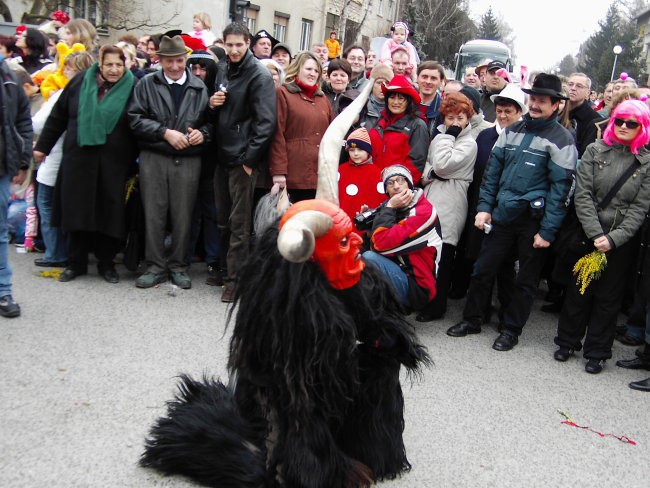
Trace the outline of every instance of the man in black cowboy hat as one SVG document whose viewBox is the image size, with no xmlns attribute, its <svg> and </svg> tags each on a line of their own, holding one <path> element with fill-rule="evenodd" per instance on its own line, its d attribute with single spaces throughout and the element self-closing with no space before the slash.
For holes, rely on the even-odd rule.
<svg viewBox="0 0 650 488">
<path fill-rule="evenodd" d="M 192 75 L 186 67 L 187 53 L 185 44 L 180 34 L 172 37 L 163 35 L 157 55 L 160 59 L 161 70 L 146 76 L 136 85 L 129 111 L 129 123 L 138 140 L 140 148 L 140 180 L 144 211 L 146 220 L 146 251 L 147 271 L 136 280 L 136 287 L 149 288 L 167 280 L 169 271 L 174 284 L 184 289 L 192 287 L 188 273 L 189 263 L 186 259 L 186 250 L 189 240 L 192 213 L 196 198 L 201 168 L 202 147 L 210 139 L 211 127 L 207 122 L 208 108 L 208 93 L 203 81 Z M 172 245 L 170 253 L 166 256 L 164 246 L 168 215 L 171 227 Z"/>
<path fill-rule="evenodd" d="M 250 48 L 256 58 L 261 59 L 266 59 L 271 58 L 271 53 L 273 48 L 279 41 L 269 34 L 266 30 L 262 29 L 255 34 L 252 39 L 251 43 Z"/>
<path fill-rule="evenodd" d="M 491 284 L 504 259 L 513 259 L 512 252 L 516 252 L 519 262 L 519 270 L 512 299 L 503 314 L 500 334 L 493 344 L 494 350 L 507 351 L 515 346 L 529 315 L 547 250 L 557 233 L 565 216 L 574 178 L 577 152 L 571 133 L 557 122 L 557 113 L 560 100 L 564 98 L 560 79 L 554 75 L 542 73 L 536 79 L 531 89 L 522 90 L 530 95 L 528 103 L 529 112 L 521 120 L 504 129 L 492 150 L 481 186 L 475 226 L 487 234 L 475 265 L 461 322 L 448 329 L 447 334 L 454 337 L 460 337 L 481 332 L 482 318 L 491 298 Z"/>
</svg>

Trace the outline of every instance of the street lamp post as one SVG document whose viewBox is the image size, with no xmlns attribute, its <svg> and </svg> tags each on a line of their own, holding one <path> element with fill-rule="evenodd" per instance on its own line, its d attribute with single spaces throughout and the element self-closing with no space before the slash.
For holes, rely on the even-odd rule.
<svg viewBox="0 0 650 488">
<path fill-rule="evenodd" d="M 615 54 L 615 57 L 612 71 L 610 79 L 610 83 L 613 79 L 616 68 L 617 61 L 618 55 L 622 52 L 623 48 L 619 45 L 615 45 L 613 49 L 613 53 Z"/>
</svg>

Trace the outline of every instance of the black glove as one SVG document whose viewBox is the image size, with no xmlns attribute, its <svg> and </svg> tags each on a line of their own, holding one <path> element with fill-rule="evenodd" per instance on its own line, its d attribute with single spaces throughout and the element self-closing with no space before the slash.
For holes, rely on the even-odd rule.
<svg viewBox="0 0 650 488">
<path fill-rule="evenodd" d="M 459 135 L 462 130 L 463 129 L 459 126 L 453 125 L 449 127 L 446 130 L 445 134 L 450 135 L 455 138 Z"/>
</svg>

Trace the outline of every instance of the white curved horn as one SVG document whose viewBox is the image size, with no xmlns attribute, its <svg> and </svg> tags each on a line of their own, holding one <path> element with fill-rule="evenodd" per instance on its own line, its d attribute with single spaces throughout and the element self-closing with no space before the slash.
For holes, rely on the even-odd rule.
<svg viewBox="0 0 650 488">
<path fill-rule="evenodd" d="M 289 261 L 295 263 L 301 263 L 307 261 L 313 254 L 315 247 L 315 239 L 327 233 L 333 224 L 332 218 L 326 214 L 322 212 L 314 210 L 307 210 L 297 214 L 289 219 L 283 226 L 279 233 L 277 241 L 278 248 L 282 256 Z"/>
<path fill-rule="evenodd" d="M 338 180 L 337 175 L 342 144 L 347 132 L 366 103 L 375 80 L 371 78 L 356 99 L 334 119 L 325 132 L 320 144 L 318 159 L 318 174 L 316 198 L 328 200 L 339 205 L 338 192 Z"/>
</svg>

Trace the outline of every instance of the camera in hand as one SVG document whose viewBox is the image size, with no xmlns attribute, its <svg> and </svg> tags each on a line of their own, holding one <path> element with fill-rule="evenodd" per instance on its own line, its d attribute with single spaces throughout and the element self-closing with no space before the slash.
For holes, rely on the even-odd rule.
<svg viewBox="0 0 650 488">
<path fill-rule="evenodd" d="M 357 214 L 353 219 L 356 226 L 358 230 L 368 230 L 372 229 L 375 217 L 377 212 L 380 207 L 376 207 L 378 208 L 368 210 L 364 212 Z"/>
</svg>

